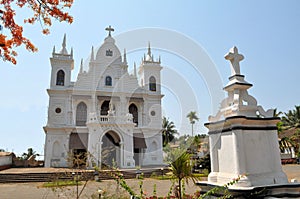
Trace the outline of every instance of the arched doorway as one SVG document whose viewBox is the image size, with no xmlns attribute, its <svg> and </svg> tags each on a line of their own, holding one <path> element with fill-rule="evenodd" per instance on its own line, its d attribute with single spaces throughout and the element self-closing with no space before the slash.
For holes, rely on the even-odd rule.
<svg viewBox="0 0 300 199">
<path fill-rule="evenodd" d="M 110 101 L 108 100 L 106 100 L 102 103 L 101 108 L 100 115 L 107 115 L 108 113 Z"/>
<path fill-rule="evenodd" d="M 129 109 L 129 113 L 132 114 L 133 118 L 133 123 L 137 124 L 135 125 L 138 126 L 138 109 L 136 105 L 132 103 L 131 105 L 130 103 Z"/>
<path fill-rule="evenodd" d="M 120 144 L 121 140 L 119 136 L 116 132 L 112 131 L 110 131 L 104 134 L 101 141 L 102 142 L 101 157 L 101 168 L 110 168 L 114 166 L 120 166 L 120 159 L 121 161 L 120 155 L 121 147 L 120 149 Z"/>
</svg>

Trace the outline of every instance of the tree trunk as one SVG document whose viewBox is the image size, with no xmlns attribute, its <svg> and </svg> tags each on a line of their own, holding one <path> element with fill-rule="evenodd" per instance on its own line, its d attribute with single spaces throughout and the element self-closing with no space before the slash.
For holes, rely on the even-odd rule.
<svg viewBox="0 0 300 199">
<path fill-rule="evenodd" d="M 192 138 L 193 136 L 193 126 L 194 124 L 192 122 Z"/>
<path fill-rule="evenodd" d="M 183 180 L 179 178 L 178 180 L 179 188 L 179 199 L 182 199 L 181 186 L 181 180 Z"/>
</svg>

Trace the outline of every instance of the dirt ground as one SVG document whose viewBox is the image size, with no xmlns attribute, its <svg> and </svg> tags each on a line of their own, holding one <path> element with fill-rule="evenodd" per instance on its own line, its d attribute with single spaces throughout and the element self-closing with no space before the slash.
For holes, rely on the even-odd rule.
<svg viewBox="0 0 300 199">
<path fill-rule="evenodd" d="M 4 184 L 0 184 L 0 199 L 43 199 L 68 198 L 76 198 L 76 186 L 70 186 L 63 188 L 51 189 L 53 188 L 42 188 L 43 183 L 6 183 Z M 116 181 L 110 180 L 106 180 L 101 182 L 88 182 L 86 187 L 82 193 L 80 198 L 99 198 L 97 191 L 100 189 L 106 192 L 103 195 L 109 198 L 129 198 L 129 194 L 119 187 L 117 187 Z M 172 182 L 168 180 L 163 180 L 145 179 L 141 182 L 143 182 L 144 193 L 148 195 L 152 195 L 153 191 L 154 184 L 156 184 L 157 195 L 160 196 L 167 195 L 170 189 Z M 300 165 L 284 165 L 283 169 L 286 173 L 289 179 L 297 179 L 300 183 Z M 135 179 L 129 179 L 131 180 L 126 180 L 127 184 L 137 193 L 139 192 L 140 181 Z M 192 182 L 186 185 L 186 193 L 193 193 L 200 189 L 192 183 Z M 79 193 L 84 185 L 80 185 L 78 191 Z"/>
</svg>

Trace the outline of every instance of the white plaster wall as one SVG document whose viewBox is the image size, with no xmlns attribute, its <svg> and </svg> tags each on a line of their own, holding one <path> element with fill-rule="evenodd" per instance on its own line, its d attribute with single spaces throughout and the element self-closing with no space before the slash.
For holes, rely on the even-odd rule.
<svg viewBox="0 0 300 199">
<path fill-rule="evenodd" d="M 45 154 L 45 167 L 68 167 L 69 145 L 69 134 L 65 132 L 61 131 L 60 132 L 56 131 L 48 131 L 46 135 Z M 58 143 L 58 145 L 56 144 L 54 143 Z"/>
<path fill-rule="evenodd" d="M 12 156 L 1 156 L 0 159 L 0 166 L 12 165 Z"/>
</svg>

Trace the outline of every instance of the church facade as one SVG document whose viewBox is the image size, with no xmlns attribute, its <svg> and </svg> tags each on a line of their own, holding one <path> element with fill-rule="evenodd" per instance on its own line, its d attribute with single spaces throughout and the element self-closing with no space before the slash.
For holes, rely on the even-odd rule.
<svg viewBox="0 0 300 199">
<path fill-rule="evenodd" d="M 96 53 L 93 48 L 91 54 L 88 65 L 88 69 L 84 70 L 82 60 L 76 82 L 71 81 L 71 73 L 74 68 L 73 49 L 68 53 L 65 36 L 62 45 L 62 49 L 58 52 L 54 49 L 50 59 L 51 67 L 51 74 L 50 87 L 47 91 L 49 96 L 48 120 L 44 130 L 46 135 L 45 144 L 45 167 L 67 167 L 71 165 L 70 157 L 84 153 L 89 155 L 86 163 L 90 168 L 94 166 L 102 167 L 115 165 L 121 168 L 132 168 L 139 166 L 163 165 L 161 126 L 162 121 L 161 104 L 161 71 L 162 67 L 160 59 L 154 60 L 149 43 L 147 52 L 138 69 L 134 66 L 133 74 L 129 74 L 126 53 L 121 54 L 111 34 L 113 28 L 107 27 L 108 35 Z"/>
</svg>

